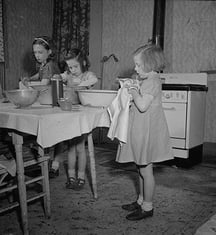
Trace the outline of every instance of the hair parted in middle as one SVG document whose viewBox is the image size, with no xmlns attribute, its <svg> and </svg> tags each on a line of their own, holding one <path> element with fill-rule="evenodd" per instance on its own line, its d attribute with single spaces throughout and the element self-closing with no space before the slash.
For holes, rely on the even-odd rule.
<svg viewBox="0 0 216 235">
<path fill-rule="evenodd" d="M 141 58 L 143 62 L 146 72 L 154 71 L 158 71 L 156 72 L 162 71 L 165 67 L 165 59 L 163 51 L 161 48 L 161 47 L 151 43 L 149 43 L 145 45 L 140 47 L 134 51 L 133 55 L 135 56 L 139 54 L 141 55 Z"/>
</svg>

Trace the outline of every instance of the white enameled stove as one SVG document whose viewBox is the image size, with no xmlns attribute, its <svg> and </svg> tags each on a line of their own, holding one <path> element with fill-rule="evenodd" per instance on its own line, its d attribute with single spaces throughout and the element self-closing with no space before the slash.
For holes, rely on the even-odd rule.
<svg viewBox="0 0 216 235">
<path fill-rule="evenodd" d="M 189 167 L 202 161 L 204 134 L 205 115 L 206 103 L 207 81 L 207 73 L 175 73 L 163 74 L 162 72 L 161 77 L 163 83 L 162 86 L 162 101 L 165 114 L 167 121 L 172 143 L 173 150 L 177 166 Z"/>
</svg>

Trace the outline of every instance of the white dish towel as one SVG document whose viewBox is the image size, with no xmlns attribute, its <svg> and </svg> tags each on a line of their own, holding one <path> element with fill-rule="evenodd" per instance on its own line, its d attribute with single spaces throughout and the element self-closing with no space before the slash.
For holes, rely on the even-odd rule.
<svg viewBox="0 0 216 235">
<path fill-rule="evenodd" d="M 108 105 L 108 112 L 110 117 L 111 123 L 107 136 L 112 140 L 116 138 L 120 141 L 120 145 L 122 143 L 126 143 L 127 141 L 128 126 L 129 116 L 129 108 L 131 99 L 131 95 L 128 92 L 128 88 L 124 87 L 123 82 L 120 81 L 121 88 L 118 91 L 117 95 L 113 101 L 109 107 Z"/>
</svg>

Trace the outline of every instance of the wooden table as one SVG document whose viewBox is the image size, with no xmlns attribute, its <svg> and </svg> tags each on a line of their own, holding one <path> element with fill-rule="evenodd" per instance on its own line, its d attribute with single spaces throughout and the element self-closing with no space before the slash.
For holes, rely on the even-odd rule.
<svg viewBox="0 0 216 235">
<path fill-rule="evenodd" d="M 97 198 L 97 194 L 96 173 L 95 164 L 94 147 L 92 137 L 92 130 L 97 127 L 109 127 L 109 118 L 106 109 L 93 107 L 81 106 L 79 110 L 73 111 L 63 111 L 58 107 L 53 107 L 46 105 L 33 104 L 32 107 L 24 109 L 19 109 L 11 104 L 5 104 L 0 101 L 0 127 L 9 129 L 12 134 L 12 138 L 16 153 L 17 173 L 18 183 L 25 191 L 24 172 L 22 150 L 23 138 L 21 133 L 28 133 L 37 137 L 37 142 L 41 148 L 41 150 L 45 149 L 65 140 L 71 139 L 75 137 L 80 136 L 83 134 L 87 134 L 88 142 L 88 151 L 89 153 L 93 192 L 94 198 Z M 20 199 L 22 202 L 23 208 L 21 208 L 21 215 L 25 226 L 24 230 L 28 231 L 27 201 L 27 199 L 23 195 Z"/>
</svg>

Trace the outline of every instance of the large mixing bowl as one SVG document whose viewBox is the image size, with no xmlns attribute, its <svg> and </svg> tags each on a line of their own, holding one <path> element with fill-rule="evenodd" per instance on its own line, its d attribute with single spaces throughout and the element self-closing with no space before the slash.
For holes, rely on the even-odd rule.
<svg viewBox="0 0 216 235">
<path fill-rule="evenodd" d="M 110 105 L 113 100 L 116 96 L 117 95 L 117 91 L 113 90 L 98 90 L 91 89 L 87 90 L 78 90 L 78 93 L 80 101 L 82 105 L 99 106 L 106 107 Z"/>
<path fill-rule="evenodd" d="M 8 100 L 19 108 L 25 108 L 30 106 L 37 100 L 39 93 L 37 90 L 31 89 L 14 89 L 16 90 L 11 90 L 5 91 L 6 96 Z"/>
</svg>

